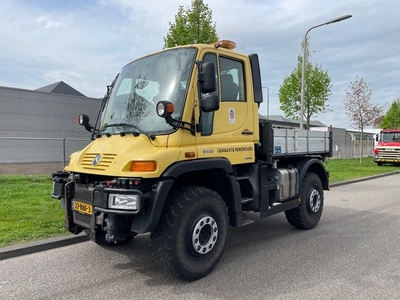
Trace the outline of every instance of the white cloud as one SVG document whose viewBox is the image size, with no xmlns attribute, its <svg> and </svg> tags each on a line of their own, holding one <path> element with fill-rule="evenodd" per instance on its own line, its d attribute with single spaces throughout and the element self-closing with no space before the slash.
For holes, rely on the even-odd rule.
<svg viewBox="0 0 400 300">
<path fill-rule="evenodd" d="M 278 90 L 284 77 L 288 76 L 296 65 L 302 39 L 308 28 L 345 14 L 353 14 L 351 19 L 312 30 L 310 36 L 313 63 L 317 63 L 327 70 L 332 80 L 333 94 L 329 103 L 334 112 L 316 117 L 325 123 L 340 124 L 348 123 L 343 104 L 345 90 L 357 75 L 370 82 L 373 94 L 372 101 L 382 104 L 395 100 L 400 94 L 398 79 L 400 75 L 400 26 L 397 15 L 400 10 L 400 2 L 392 0 L 373 1 L 351 0 L 322 1 L 314 0 L 295 1 L 291 0 L 205 0 L 213 12 L 220 38 L 233 39 L 237 44 L 237 50 L 246 53 L 259 53 L 264 86 L 269 86 L 270 114 L 283 114 L 279 110 Z M 103 97 L 106 85 L 110 83 L 121 67 L 130 61 L 145 54 L 162 49 L 163 39 L 167 32 L 169 22 L 173 22 L 179 5 L 190 6 L 192 0 L 157 0 L 151 1 L 110 0 L 71 2 L 50 2 L 13 0 L 2 3 L 0 19 L 2 47 L 0 47 L 0 85 L 22 88 L 34 89 L 62 80 L 88 96 Z M 266 103 L 260 107 L 266 111 Z"/>
<path fill-rule="evenodd" d="M 46 17 L 40 17 L 36 20 L 39 24 L 40 23 L 44 24 L 44 27 L 45 29 L 58 28 L 63 26 L 63 23 L 55 21 L 48 20 L 48 18 Z"/>
</svg>

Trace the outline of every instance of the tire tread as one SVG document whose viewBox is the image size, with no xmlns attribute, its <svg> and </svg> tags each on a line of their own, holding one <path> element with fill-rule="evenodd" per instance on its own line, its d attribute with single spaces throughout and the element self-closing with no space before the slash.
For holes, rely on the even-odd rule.
<svg viewBox="0 0 400 300">
<path fill-rule="evenodd" d="M 300 204 L 297 207 L 287 211 L 285 211 L 285 215 L 288 222 L 293 226 L 300 229 L 304 229 L 308 230 L 314 228 L 317 224 L 310 223 L 307 219 L 307 209 L 305 204 L 304 206 Z M 301 195 L 302 197 L 301 201 L 307 201 L 304 196 L 304 190 L 309 183 L 310 179 L 311 181 L 313 177 L 319 178 L 317 174 L 311 172 L 307 172 L 302 183 L 301 190 Z M 320 196 L 322 197 L 321 201 L 323 202 L 323 194 Z M 322 213 L 322 205 L 320 209 Z"/>
<path fill-rule="evenodd" d="M 158 265 L 162 267 L 172 274 L 185 280 L 191 281 L 196 280 L 206 275 L 205 273 L 197 276 L 188 276 L 182 273 L 182 271 L 177 269 L 177 267 L 174 262 L 172 250 L 173 246 L 174 231 L 178 220 L 181 216 L 183 210 L 188 202 L 193 201 L 192 199 L 196 197 L 196 195 L 204 193 L 210 193 L 217 198 L 220 198 L 219 194 L 207 188 L 199 186 L 188 186 L 184 187 L 181 187 L 175 190 L 167 200 L 163 210 L 163 212 L 159 222 L 155 230 L 150 235 L 151 240 L 150 244 L 152 257 Z M 229 214 L 226 212 L 227 218 Z"/>
</svg>

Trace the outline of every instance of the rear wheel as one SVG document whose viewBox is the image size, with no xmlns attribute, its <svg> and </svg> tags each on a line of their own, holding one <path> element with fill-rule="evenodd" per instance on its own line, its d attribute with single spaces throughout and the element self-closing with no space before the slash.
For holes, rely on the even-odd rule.
<svg viewBox="0 0 400 300">
<path fill-rule="evenodd" d="M 322 185 L 321 181 L 318 175 L 314 173 L 308 172 L 305 176 L 302 184 L 300 197 L 301 201 L 298 207 L 292 209 L 285 212 L 288 222 L 292 225 L 298 228 L 305 229 L 311 229 L 315 227 L 318 223 L 321 217 L 324 201 L 324 197 Z"/>
<path fill-rule="evenodd" d="M 226 206 L 220 195 L 209 189 L 197 186 L 181 187 L 171 194 L 167 202 L 159 223 L 156 228 L 151 234 L 151 247 L 153 257 L 158 264 L 163 266 L 172 273 L 186 280 L 195 280 L 205 276 L 211 272 L 218 263 L 222 256 L 226 243 L 228 231 L 228 215 Z"/>
</svg>

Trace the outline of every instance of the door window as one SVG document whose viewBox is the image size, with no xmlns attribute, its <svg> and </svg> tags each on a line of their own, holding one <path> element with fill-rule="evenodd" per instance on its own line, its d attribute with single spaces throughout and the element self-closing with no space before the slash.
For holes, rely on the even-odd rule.
<svg viewBox="0 0 400 300">
<path fill-rule="evenodd" d="M 223 57 L 219 58 L 220 63 L 221 91 L 221 101 L 246 101 L 245 96 L 245 88 L 244 79 L 243 64 L 239 61 L 234 60 Z"/>
</svg>

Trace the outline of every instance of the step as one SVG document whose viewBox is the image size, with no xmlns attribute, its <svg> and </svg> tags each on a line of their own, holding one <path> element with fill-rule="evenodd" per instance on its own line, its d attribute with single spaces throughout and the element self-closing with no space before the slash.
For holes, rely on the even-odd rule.
<svg viewBox="0 0 400 300">
<path fill-rule="evenodd" d="M 242 226 L 245 226 L 255 222 L 254 220 L 250 219 L 243 219 L 242 224 Z"/>
<path fill-rule="evenodd" d="M 255 199 L 251 197 L 245 197 L 241 199 L 242 206 L 244 204 L 246 204 L 251 202 Z"/>
</svg>

